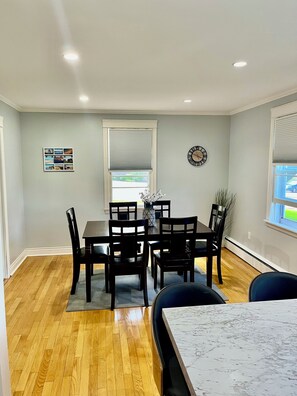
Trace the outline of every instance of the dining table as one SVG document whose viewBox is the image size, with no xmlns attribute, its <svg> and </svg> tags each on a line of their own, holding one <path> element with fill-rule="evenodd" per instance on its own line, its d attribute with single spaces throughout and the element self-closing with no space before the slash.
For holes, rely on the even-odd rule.
<svg viewBox="0 0 297 396">
<path fill-rule="evenodd" d="M 297 396 L 297 299 L 287 300 L 268 301 L 171 308 L 162 309 L 162 316 L 191 395 L 218 396 Z"/>
<path fill-rule="evenodd" d="M 91 254 L 93 244 L 110 244 L 109 227 L 109 220 L 92 220 L 87 222 L 82 237 L 85 241 L 86 261 L 91 262 L 88 258 Z M 212 287 L 212 243 L 215 232 L 199 221 L 197 222 L 196 239 L 203 239 L 207 241 L 207 257 L 206 280 L 207 286 Z M 159 220 L 156 220 L 155 225 L 149 228 L 148 233 L 148 241 L 156 241 L 162 238 L 159 225 Z M 89 265 L 86 265 L 86 301 L 91 303 L 91 270 Z"/>
</svg>

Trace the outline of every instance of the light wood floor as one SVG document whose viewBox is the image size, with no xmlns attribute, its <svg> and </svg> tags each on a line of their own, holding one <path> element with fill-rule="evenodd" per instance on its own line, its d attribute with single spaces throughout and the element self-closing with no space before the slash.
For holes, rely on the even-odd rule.
<svg viewBox="0 0 297 396">
<path fill-rule="evenodd" d="M 71 256 L 29 257 L 5 284 L 5 292 L 12 395 L 55 395 L 64 396 L 71 395 L 94 396 L 133 396 L 139 395 L 158 396 L 152 374 L 151 336 L 150 329 L 150 308 L 117 309 L 113 312 L 108 310 L 83 312 L 65 312 L 71 284 L 72 262 Z M 258 272 L 224 248 L 222 263 L 224 284 L 220 287 L 229 298 L 229 303 L 247 301 L 248 286 Z M 199 259 L 198 263 L 203 268 L 205 259 Z M 216 270 L 213 280 L 217 283 Z"/>
</svg>

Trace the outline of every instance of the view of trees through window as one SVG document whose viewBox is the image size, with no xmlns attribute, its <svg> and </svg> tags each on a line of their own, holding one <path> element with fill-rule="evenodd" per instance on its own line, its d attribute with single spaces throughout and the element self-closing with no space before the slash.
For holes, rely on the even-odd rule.
<svg viewBox="0 0 297 396">
<path fill-rule="evenodd" d="M 274 197 L 274 201 L 280 205 L 282 209 L 282 217 L 286 220 L 292 221 L 297 223 L 297 165 L 275 165 L 275 176 Z"/>
<path fill-rule="evenodd" d="M 140 193 L 148 189 L 150 184 L 150 171 L 138 171 L 111 171 L 112 185 L 112 202 L 127 201 L 136 201 L 141 204 Z"/>
</svg>

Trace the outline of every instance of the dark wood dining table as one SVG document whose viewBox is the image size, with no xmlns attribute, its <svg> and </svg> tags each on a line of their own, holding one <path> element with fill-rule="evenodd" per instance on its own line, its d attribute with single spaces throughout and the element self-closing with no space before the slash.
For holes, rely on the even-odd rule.
<svg viewBox="0 0 297 396">
<path fill-rule="evenodd" d="M 109 230 L 109 220 L 100 220 L 98 221 L 87 221 L 84 232 L 82 237 L 85 241 L 85 246 L 87 261 L 92 249 L 92 246 L 95 244 L 110 243 Z M 206 274 L 207 282 L 207 286 L 212 287 L 212 260 L 211 249 L 214 233 L 209 227 L 198 221 L 197 224 L 196 239 L 205 239 L 207 242 L 207 248 L 208 252 L 207 261 L 207 269 Z M 91 270 L 89 265 L 86 265 L 86 301 L 91 303 Z M 148 240 L 153 241 L 160 240 L 161 236 L 159 226 L 159 222 L 157 219 L 155 227 L 149 227 Z"/>
</svg>

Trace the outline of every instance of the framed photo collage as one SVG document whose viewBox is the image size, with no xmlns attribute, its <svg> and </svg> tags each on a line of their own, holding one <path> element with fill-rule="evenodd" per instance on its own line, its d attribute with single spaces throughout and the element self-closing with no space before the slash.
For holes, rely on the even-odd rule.
<svg viewBox="0 0 297 396">
<path fill-rule="evenodd" d="M 73 148 L 60 148 L 62 147 L 55 148 L 51 147 L 43 148 L 43 166 L 45 172 L 74 172 L 73 153 Z"/>
</svg>

